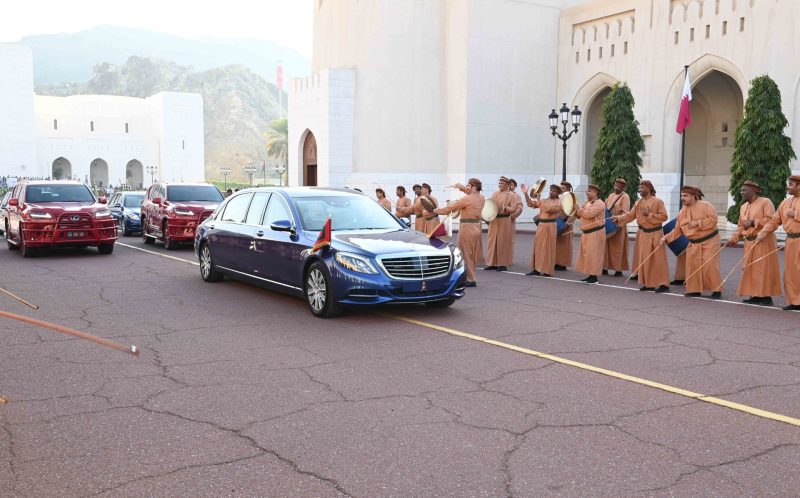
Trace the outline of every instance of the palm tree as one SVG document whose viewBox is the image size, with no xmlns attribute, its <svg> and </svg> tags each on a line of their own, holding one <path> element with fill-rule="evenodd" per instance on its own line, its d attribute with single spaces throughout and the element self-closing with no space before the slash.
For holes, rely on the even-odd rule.
<svg viewBox="0 0 800 498">
<path fill-rule="evenodd" d="M 266 152 L 267 156 L 278 160 L 278 164 L 286 170 L 288 161 L 288 122 L 287 118 L 280 118 L 272 121 L 269 125 L 268 130 L 264 133 Z"/>
</svg>

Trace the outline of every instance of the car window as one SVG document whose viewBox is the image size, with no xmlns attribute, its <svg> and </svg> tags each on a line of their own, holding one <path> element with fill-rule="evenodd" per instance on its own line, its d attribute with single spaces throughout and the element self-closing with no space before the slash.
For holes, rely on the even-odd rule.
<svg viewBox="0 0 800 498">
<path fill-rule="evenodd" d="M 357 195 L 349 195 L 345 196 L 331 196 L 297 197 L 293 199 L 300 215 L 300 219 L 303 229 L 309 231 L 320 231 L 329 217 L 332 221 L 332 230 L 381 229 L 399 229 L 400 227 L 396 219 L 382 207 L 373 200 L 365 196 Z"/>
<path fill-rule="evenodd" d="M 167 200 L 174 202 L 199 201 L 214 201 L 218 202 L 223 200 L 222 195 L 216 187 L 212 185 L 173 185 L 168 188 L 168 193 Z"/>
<path fill-rule="evenodd" d="M 26 202 L 34 203 L 39 202 L 95 202 L 95 198 L 86 186 L 82 185 L 64 185 L 50 184 L 48 185 L 29 185 L 26 191 Z"/>
<path fill-rule="evenodd" d="M 128 207 L 131 208 L 136 207 L 140 207 L 143 199 L 143 195 L 139 194 L 130 194 L 126 195 L 122 201 L 124 207 Z"/>
<path fill-rule="evenodd" d="M 223 221 L 241 223 L 244 219 L 249 205 L 253 195 L 251 194 L 244 194 L 242 195 L 238 195 L 230 199 L 227 203 L 221 219 Z"/>
<path fill-rule="evenodd" d="M 256 225 L 261 223 L 262 216 L 264 212 L 264 209 L 270 197 L 270 193 L 266 192 L 259 192 L 255 194 L 251 203 L 247 214 L 245 224 Z"/>
<path fill-rule="evenodd" d="M 278 194 L 271 196 L 265 215 L 263 225 L 268 226 L 272 224 L 273 222 L 281 220 L 287 220 L 292 221 L 292 218 L 288 209 L 288 208 L 283 200 Z"/>
</svg>

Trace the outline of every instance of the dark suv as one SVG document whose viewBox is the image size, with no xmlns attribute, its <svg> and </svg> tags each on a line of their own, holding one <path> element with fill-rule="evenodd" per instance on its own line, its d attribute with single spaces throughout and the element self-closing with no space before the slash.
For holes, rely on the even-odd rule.
<svg viewBox="0 0 800 498">
<path fill-rule="evenodd" d="M 202 221 L 209 217 L 223 200 L 223 196 L 214 185 L 202 183 L 166 183 L 156 182 L 149 188 L 141 207 L 142 238 L 145 244 L 152 244 L 157 240 L 163 241 L 165 248 L 169 250 L 176 248 L 180 242 L 190 242 L 194 240 L 196 228 Z"/>
<path fill-rule="evenodd" d="M 60 246 L 96 246 L 101 254 L 109 254 L 113 252 L 115 242 L 117 238 L 116 225 L 104 198 L 96 199 L 87 186 L 77 182 L 67 181 L 22 181 L 14 187 L 6 208 L 5 235 L 9 250 L 19 250 L 24 257 L 30 257 L 36 248 Z"/>
</svg>

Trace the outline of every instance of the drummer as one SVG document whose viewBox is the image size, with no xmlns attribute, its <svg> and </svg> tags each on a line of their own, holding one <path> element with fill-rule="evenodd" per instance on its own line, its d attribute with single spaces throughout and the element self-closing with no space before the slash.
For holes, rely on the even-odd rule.
<svg viewBox="0 0 800 498">
<path fill-rule="evenodd" d="M 531 264 L 532 270 L 525 275 L 550 277 L 555 271 L 556 246 L 558 237 L 556 221 L 561 210 L 561 205 L 559 197 L 561 190 L 560 186 L 554 183 L 550 186 L 548 199 L 540 200 L 538 193 L 534 201 L 530 198 L 527 187 L 524 183 L 522 188 L 528 207 L 540 209 L 539 224 L 536 231 Z"/>
<path fill-rule="evenodd" d="M 565 271 L 568 267 L 572 265 L 573 249 L 573 239 L 572 234 L 575 218 L 574 216 L 568 216 L 562 212 L 561 216 L 566 222 L 566 229 L 564 233 L 570 234 L 557 237 L 556 248 L 555 271 Z M 573 190 L 571 183 L 565 180 L 560 183 L 562 195 Z"/>
<path fill-rule="evenodd" d="M 582 232 L 575 270 L 588 276 L 580 281 L 586 283 L 597 283 L 599 274 L 601 273 L 604 259 L 605 241 L 605 205 L 600 196 L 600 189 L 596 184 L 591 184 L 587 187 L 586 196 L 586 202 L 576 210 L 576 215 L 581 221 L 580 228 Z"/>
<path fill-rule="evenodd" d="M 396 187 L 397 202 L 396 200 L 396 216 L 399 218 L 410 215 L 400 213 L 401 211 L 412 206 L 412 202 L 406 195 L 406 190 L 404 186 L 400 185 Z"/>
<path fill-rule="evenodd" d="M 633 266 L 638 275 L 638 281 L 641 286 L 640 291 L 653 291 L 660 293 L 669 291 L 669 271 L 665 246 L 659 244 L 659 240 L 663 235 L 663 229 L 662 225 L 668 218 L 664 202 L 655 196 L 656 191 L 652 183 L 648 180 L 641 180 L 638 191 L 640 197 L 630 212 L 612 217 L 614 222 L 623 225 L 636 219 L 638 226 L 634 247 Z"/>
<path fill-rule="evenodd" d="M 505 176 L 501 176 L 498 185 L 498 190 L 492 195 L 492 199 L 498 207 L 497 217 L 489 223 L 487 249 L 487 265 L 484 270 L 506 271 L 508 266 L 513 265 L 513 226 L 509 215 L 516 210 L 514 194 L 508 189 L 509 183 Z"/>
<path fill-rule="evenodd" d="M 614 270 L 614 276 L 619 277 L 623 276 L 623 271 L 629 270 L 628 253 L 629 242 L 626 224 L 618 224 L 618 228 L 616 232 L 606 239 L 603 275 L 607 275 Z M 605 203 L 607 208 L 610 212 L 610 216 L 620 216 L 630 212 L 631 201 L 629 196 L 624 190 L 627 184 L 626 180 L 622 178 L 616 178 L 614 185 L 614 190 L 608 197 Z"/>
<path fill-rule="evenodd" d="M 451 204 L 434 210 L 435 214 L 447 214 L 460 209 L 460 222 L 457 241 L 457 246 L 461 251 L 465 262 L 467 278 L 466 287 L 476 287 L 475 266 L 483 262 L 481 213 L 484 206 L 485 200 L 481 193 L 482 187 L 481 181 L 476 178 L 470 178 L 466 185 L 457 184 L 454 186 L 467 195 Z"/>
<path fill-rule="evenodd" d="M 431 189 L 430 185 L 423 182 L 420 186 L 420 193 L 416 198 L 412 206 L 408 208 L 400 209 L 396 211 L 404 216 L 408 216 L 413 213 L 415 216 L 415 230 L 425 233 L 430 233 L 438 226 L 439 222 L 438 216 L 423 206 L 422 198 L 427 197 L 435 208 L 438 204 L 435 198 L 430 195 Z M 417 186 L 415 184 L 415 193 Z"/>
</svg>

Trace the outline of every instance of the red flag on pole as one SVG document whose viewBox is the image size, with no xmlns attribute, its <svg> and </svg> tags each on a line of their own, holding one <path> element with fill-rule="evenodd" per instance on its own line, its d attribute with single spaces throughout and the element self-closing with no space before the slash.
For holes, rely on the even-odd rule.
<svg viewBox="0 0 800 498">
<path fill-rule="evenodd" d="M 317 240 L 312 248 L 311 252 L 315 252 L 325 247 L 330 246 L 331 242 L 331 227 L 332 221 L 330 217 L 329 217 L 326 222 L 319 234 Z"/>
<path fill-rule="evenodd" d="M 691 122 L 690 107 L 689 103 L 692 99 L 691 86 L 688 70 L 687 68 L 686 73 L 679 115 L 676 128 L 677 133 L 683 133 L 686 128 L 690 126 Z"/>
<path fill-rule="evenodd" d="M 446 218 L 443 220 L 441 220 L 431 233 L 428 234 L 428 238 L 436 238 L 446 236 L 447 230 L 445 223 Z"/>
</svg>

